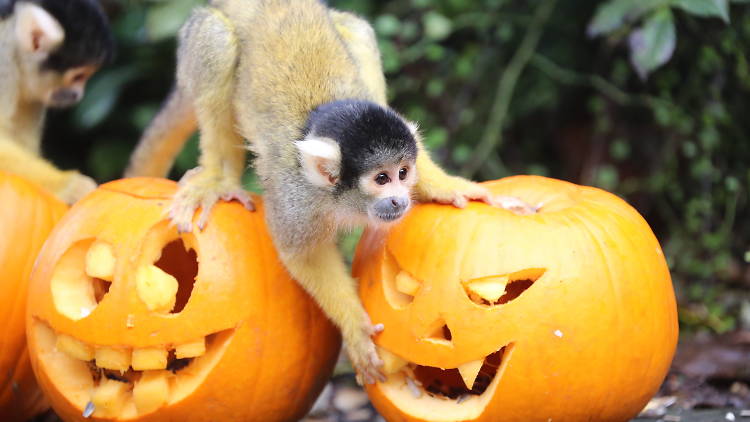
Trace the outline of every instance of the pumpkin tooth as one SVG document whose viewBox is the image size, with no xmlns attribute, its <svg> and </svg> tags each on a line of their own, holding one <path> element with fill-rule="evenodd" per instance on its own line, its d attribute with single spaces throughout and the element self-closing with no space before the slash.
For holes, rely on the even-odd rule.
<svg viewBox="0 0 750 422">
<path fill-rule="evenodd" d="M 470 281 L 465 286 L 470 294 L 472 293 L 491 303 L 496 302 L 504 293 L 510 277 L 506 276 L 496 276 L 483 278 Z"/>
<path fill-rule="evenodd" d="M 479 360 L 473 361 L 461 365 L 457 368 L 463 380 L 465 385 L 468 389 L 472 389 L 472 388 L 482 366 L 484 361 L 483 359 Z"/>
<path fill-rule="evenodd" d="M 386 375 L 394 374 L 398 372 L 406 366 L 409 362 L 404 359 L 385 349 L 378 346 L 377 349 L 379 355 L 383 362 L 383 370 Z"/>
<path fill-rule="evenodd" d="M 101 241 L 95 241 L 87 251 L 85 261 L 85 271 L 88 276 L 105 280 L 112 281 L 113 277 L 116 260 L 112 246 L 105 242 Z"/>
<path fill-rule="evenodd" d="M 141 266 L 136 275 L 136 287 L 137 295 L 150 311 L 170 312 L 173 309 L 176 301 L 176 295 L 179 285 L 175 277 L 165 272 L 160 268 L 155 265 Z"/>
<path fill-rule="evenodd" d="M 135 382 L 133 390 L 133 399 L 137 410 L 139 414 L 143 414 L 152 412 L 162 407 L 167 401 L 170 390 L 166 371 L 144 371 L 139 380 Z"/>
<path fill-rule="evenodd" d="M 152 370 L 165 369 L 167 365 L 168 355 L 168 350 L 157 348 L 144 348 L 140 349 L 134 349 L 132 353 L 132 360 L 131 365 L 134 370 Z"/>
<path fill-rule="evenodd" d="M 408 295 L 415 296 L 416 293 L 420 286 L 420 283 L 413 277 L 405 271 L 400 271 L 397 275 L 395 279 L 396 283 L 396 289 L 400 292 Z"/>
<path fill-rule="evenodd" d="M 123 372 L 127 371 L 130 366 L 131 360 L 131 354 L 129 350 L 109 347 L 100 347 L 96 349 L 95 354 L 96 365 L 101 368 L 115 370 Z"/>
<path fill-rule="evenodd" d="M 189 358 L 201 356 L 205 353 L 206 349 L 205 342 L 205 337 L 196 341 L 179 345 L 175 349 L 175 357 L 178 359 Z"/>
<path fill-rule="evenodd" d="M 92 394 L 91 402 L 94 406 L 96 417 L 111 417 L 118 416 L 125 405 L 129 395 L 126 394 L 130 384 L 105 378 L 94 390 Z"/>
<path fill-rule="evenodd" d="M 91 346 L 66 334 L 59 334 L 56 341 L 56 347 L 57 349 L 78 360 L 87 361 L 94 359 L 94 348 Z"/>
</svg>

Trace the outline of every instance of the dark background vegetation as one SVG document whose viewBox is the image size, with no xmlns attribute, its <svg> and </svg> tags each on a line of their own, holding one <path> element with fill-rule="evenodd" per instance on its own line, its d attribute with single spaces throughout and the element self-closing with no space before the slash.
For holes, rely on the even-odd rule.
<svg viewBox="0 0 750 422">
<path fill-rule="evenodd" d="M 532 1 L 510 0 L 413 0 L 383 1 L 337 0 L 331 5 L 367 16 L 378 32 L 392 105 L 410 118 L 419 121 L 434 156 L 451 171 L 484 181 L 514 174 L 539 174 L 608 189 L 625 198 L 641 212 L 656 232 L 668 259 L 680 306 L 682 332 L 720 333 L 750 327 L 750 210 L 748 195 L 750 180 L 750 109 L 750 4 L 722 0 Z M 46 155 L 63 168 L 78 168 L 102 182 L 119 177 L 139 136 L 173 83 L 175 34 L 192 7 L 203 2 L 193 0 L 131 1 L 107 0 L 105 4 L 116 32 L 119 50 L 115 62 L 96 75 L 82 104 L 73 110 L 50 114 L 44 144 Z M 195 136 L 180 156 L 171 177 L 176 178 L 196 163 L 197 149 Z"/>
</svg>

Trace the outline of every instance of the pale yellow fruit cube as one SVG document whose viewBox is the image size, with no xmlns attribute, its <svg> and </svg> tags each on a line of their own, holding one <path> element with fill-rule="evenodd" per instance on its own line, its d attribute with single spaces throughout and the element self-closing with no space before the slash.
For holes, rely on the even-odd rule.
<svg viewBox="0 0 750 422">
<path fill-rule="evenodd" d="M 129 369 L 131 361 L 131 352 L 127 349 L 108 347 L 100 347 L 96 349 L 95 354 L 96 365 L 101 368 L 116 370 L 123 372 L 127 371 Z"/>
<path fill-rule="evenodd" d="M 134 370 L 150 370 L 165 369 L 167 365 L 168 351 L 161 348 L 144 348 L 142 349 L 134 349 L 132 353 L 132 360 L 131 365 Z"/>
<path fill-rule="evenodd" d="M 94 348 L 91 346 L 66 334 L 61 334 L 57 336 L 56 344 L 56 348 L 69 356 L 82 361 L 89 361 L 95 358 Z"/>
<path fill-rule="evenodd" d="M 466 284 L 468 291 L 475 294 L 491 303 L 497 301 L 505 292 L 506 286 L 508 282 L 508 276 L 500 276 L 498 277 L 490 277 L 474 280 Z"/>
<path fill-rule="evenodd" d="M 409 274 L 403 271 L 401 271 L 396 277 L 396 288 L 399 292 L 413 296 L 415 295 L 420 286 L 419 282 Z"/>
<path fill-rule="evenodd" d="M 152 412 L 162 407 L 167 401 L 169 394 L 168 372 L 164 371 L 145 371 L 141 376 L 139 380 L 135 382 L 133 390 L 133 398 L 138 414 L 144 414 Z"/>
<path fill-rule="evenodd" d="M 205 338 L 202 338 L 194 342 L 187 343 L 176 346 L 175 351 L 175 357 L 179 359 L 185 358 L 189 358 L 201 356 L 205 353 L 206 349 L 205 342 Z"/>
<path fill-rule="evenodd" d="M 139 298 L 146 306 L 150 311 L 168 312 L 173 309 L 176 301 L 176 295 L 179 285 L 176 278 L 154 265 L 140 267 L 136 275 L 136 291 Z"/>
<path fill-rule="evenodd" d="M 95 408 L 94 415 L 98 417 L 115 417 L 119 416 L 129 398 L 129 394 L 127 392 L 129 384 L 123 382 L 102 378 L 101 383 L 94 389 L 91 400 Z"/>
<path fill-rule="evenodd" d="M 408 363 L 408 361 L 381 347 L 378 347 L 378 353 L 380 357 L 383 361 L 383 372 L 388 375 L 398 372 L 405 367 Z"/>
<path fill-rule="evenodd" d="M 112 281 L 116 262 L 116 260 L 112 246 L 105 242 L 101 241 L 95 241 L 91 246 L 87 252 L 85 260 L 85 271 L 87 275 L 105 280 Z"/>
</svg>

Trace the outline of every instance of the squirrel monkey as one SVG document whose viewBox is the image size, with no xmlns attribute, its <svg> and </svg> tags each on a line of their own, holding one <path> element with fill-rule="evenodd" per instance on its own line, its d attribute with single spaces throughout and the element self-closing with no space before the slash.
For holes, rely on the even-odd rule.
<svg viewBox="0 0 750 422">
<path fill-rule="evenodd" d="M 77 103 L 83 96 L 86 83 L 92 74 L 111 57 L 114 43 L 107 20 L 100 5 L 94 0 L 0 0 L 0 169 L 26 177 L 52 192 L 66 202 L 71 203 L 95 188 L 96 184 L 92 179 L 75 171 L 61 171 L 40 157 L 42 131 L 46 107 L 68 107 Z"/>
<path fill-rule="evenodd" d="M 386 106 L 385 83 L 374 33 L 368 23 L 351 14 L 330 9 L 318 0 L 215 0 L 208 7 L 196 9 L 180 31 L 176 88 L 147 130 L 130 163 L 127 176 L 164 176 L 185 138 L 198 125 L 201 132 L 200 166 L 185 175 L 171 204 L 170 216 L 180 231 L 191 231 L 196 208 L 202 209 L 197 225 L 202 229 L 216 200 L 238 200 L 252 209 L 252 201 L 239 182 L 245 166 L 244 137 L 256 155 L 255 166 L 264 190 L 267 222 L 276 247 L 285 266 L 341 330 L 349 356 L 362 381 L 369 383 L 384 379 L 372 337 L 384 327 L 372 324 L 356 294 L 356 281 L 351 277 L 335 243 L 338 230 L 356 225 L 386 226 L 404 216 L 414 199 L 464 206 L 469 200 L 495 201 L 481 185 L 448 175 L 432 162 L 424 149 L 415 125 Z M 500 205 L 524 206 L 519 200 L 504 199 Z"/>
</svg>

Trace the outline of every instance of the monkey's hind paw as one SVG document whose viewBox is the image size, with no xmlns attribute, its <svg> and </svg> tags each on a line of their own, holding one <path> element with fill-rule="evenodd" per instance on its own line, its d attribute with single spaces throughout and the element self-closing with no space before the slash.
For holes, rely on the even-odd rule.
<svg viewBox="0 0 750 422">
<path fill-rule="evenodd" d="M 228 201 L 235 200 L 239 201 L 243 206 L 252 211 L 255 209 L 251 196 L 237 183 L 222 177 L 211 176 L 197 168 L 187 173 L 180 182 L 180 188 L 173 198 L 168 210 L 168 215 L 172 222 L 177 228 L 179 232 L 190 232 L 193 228 L 193 217 L 197 209 L 201 208 L 201 213 L 197 221 L 197 225 L 200 230 L 204 229 L 214 205 L 220 200 Z"/>
</svg>

